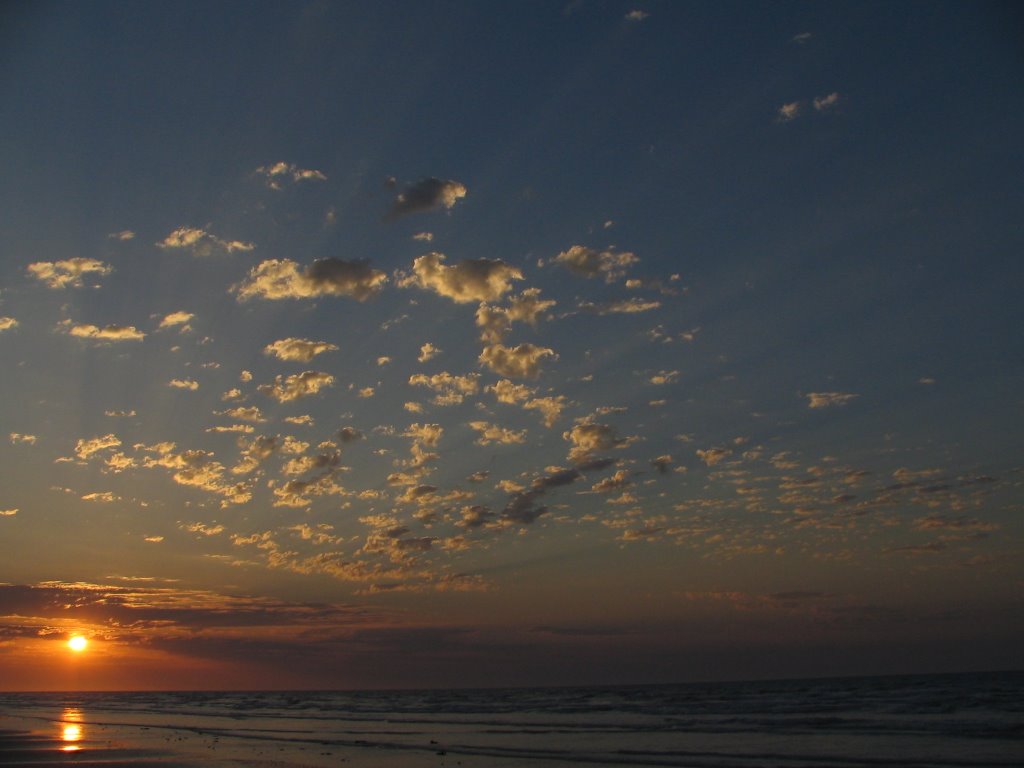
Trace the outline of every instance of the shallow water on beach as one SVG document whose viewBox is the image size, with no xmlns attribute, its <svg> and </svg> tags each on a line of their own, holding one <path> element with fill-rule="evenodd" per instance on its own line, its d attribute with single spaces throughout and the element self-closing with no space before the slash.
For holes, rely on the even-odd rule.
<svg viewBox="0 0 1024 768">
<path fill-rule="evenodd" d="M 54 749 L 65 749 L 59 763 L 118 745 L 139 750 L 134 765 L 177 757 L 195 766 L 218 763 L 282 765 L 478 766 L 482 768 L 584 764 L 710 768 L 784 767 L 847 768 L 851 766 L 987 767 L 1024 765 L 1024 672 L 653 686 L 484 690 L 339 692 L 232 692 L 0 694 L 0 728 L 27 727 L 53 738 Z M 14 763 L 0 748 L 0 765 Z"/>
</svg>

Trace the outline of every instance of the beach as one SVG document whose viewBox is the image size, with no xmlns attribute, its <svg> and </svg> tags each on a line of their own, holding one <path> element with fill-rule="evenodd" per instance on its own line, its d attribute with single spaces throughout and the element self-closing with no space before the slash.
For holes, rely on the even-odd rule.
<svg viewBox="0 0 1024 768">
<path fill-rule="evenodd" d="M 367 768 L 563 768 L 568 765 L 635 766 L 676 766 L 680 768 L 851 768 L 855 766 L 909 768 L 1012 768 L 1024 753 L 1024 672 L 602 687 L 394 691 L 179 692 L 0 694 L 0 766 L 80 765 L 97 766 L 254 766 L 266 768 L 315 768 L 340 765 Z"/>
</svg>

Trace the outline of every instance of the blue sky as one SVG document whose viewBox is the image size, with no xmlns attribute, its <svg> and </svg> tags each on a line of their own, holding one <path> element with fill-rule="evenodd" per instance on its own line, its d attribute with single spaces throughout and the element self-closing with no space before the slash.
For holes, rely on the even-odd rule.
<svg viewBox="0 0 1024 768">
<path fill-rule="evenodd" d="M 1008 5 L 979 3 L 316 3 L 16 4 L 4 8 L 0 86 L 3 234 L 0 261 L 2 484 L 0 491 L 0 660 L 14 687 L 237 686 L 364 686 L 646 681 L 1020 666 L 1021 315 L 1022 66 L 1018 13 Z M 96 639 L 93 661 L 69 681 L 53 642 L 78 630 Z"/>
</svg>

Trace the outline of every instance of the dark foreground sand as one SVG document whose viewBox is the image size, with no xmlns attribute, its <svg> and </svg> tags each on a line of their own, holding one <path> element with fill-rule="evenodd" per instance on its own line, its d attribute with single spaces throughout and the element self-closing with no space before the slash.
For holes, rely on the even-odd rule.
<svg viewBox="0 0 1024 768">
<path fill-rule="evenodd" d="M 371 750 L 340 748 L 326 745 L 321 748 L 309 745 L 292 747 L 233 743 L 186 731 L 129 727 L 100 728 L 96 738 L 69 741 L 52 732 L 35 728 L 30 721 L 3 717 L 0 721 L 0 768 L 37 768 L 49 766 L 86 766 L 90 768 L 130 768 L 135 766 L 169 768 L 242 768 L 325 768 L 329 766 L 370 768 L 485 768 L 469 756 L 447 755 L 443 752 L 393 753 L 385 754 Z M 504 768 L 512 763 L 499 761 L 495 764 L 487 762 L 487 768 Z"/>
</svg>

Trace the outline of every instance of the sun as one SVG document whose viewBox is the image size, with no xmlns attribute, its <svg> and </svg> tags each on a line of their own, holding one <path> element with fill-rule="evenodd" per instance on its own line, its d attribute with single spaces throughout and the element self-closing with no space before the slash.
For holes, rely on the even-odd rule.
<svg viewBox="0 0 1024 768">
<path fill-rule="evenodd" d="M 68 640 L 67 644 L 70 649 L 76 652 L 81 652 L 85 650 L 88 645 L 88 640 L 83 636 L 79 635 L 75 635 Z"/>
</svg>

